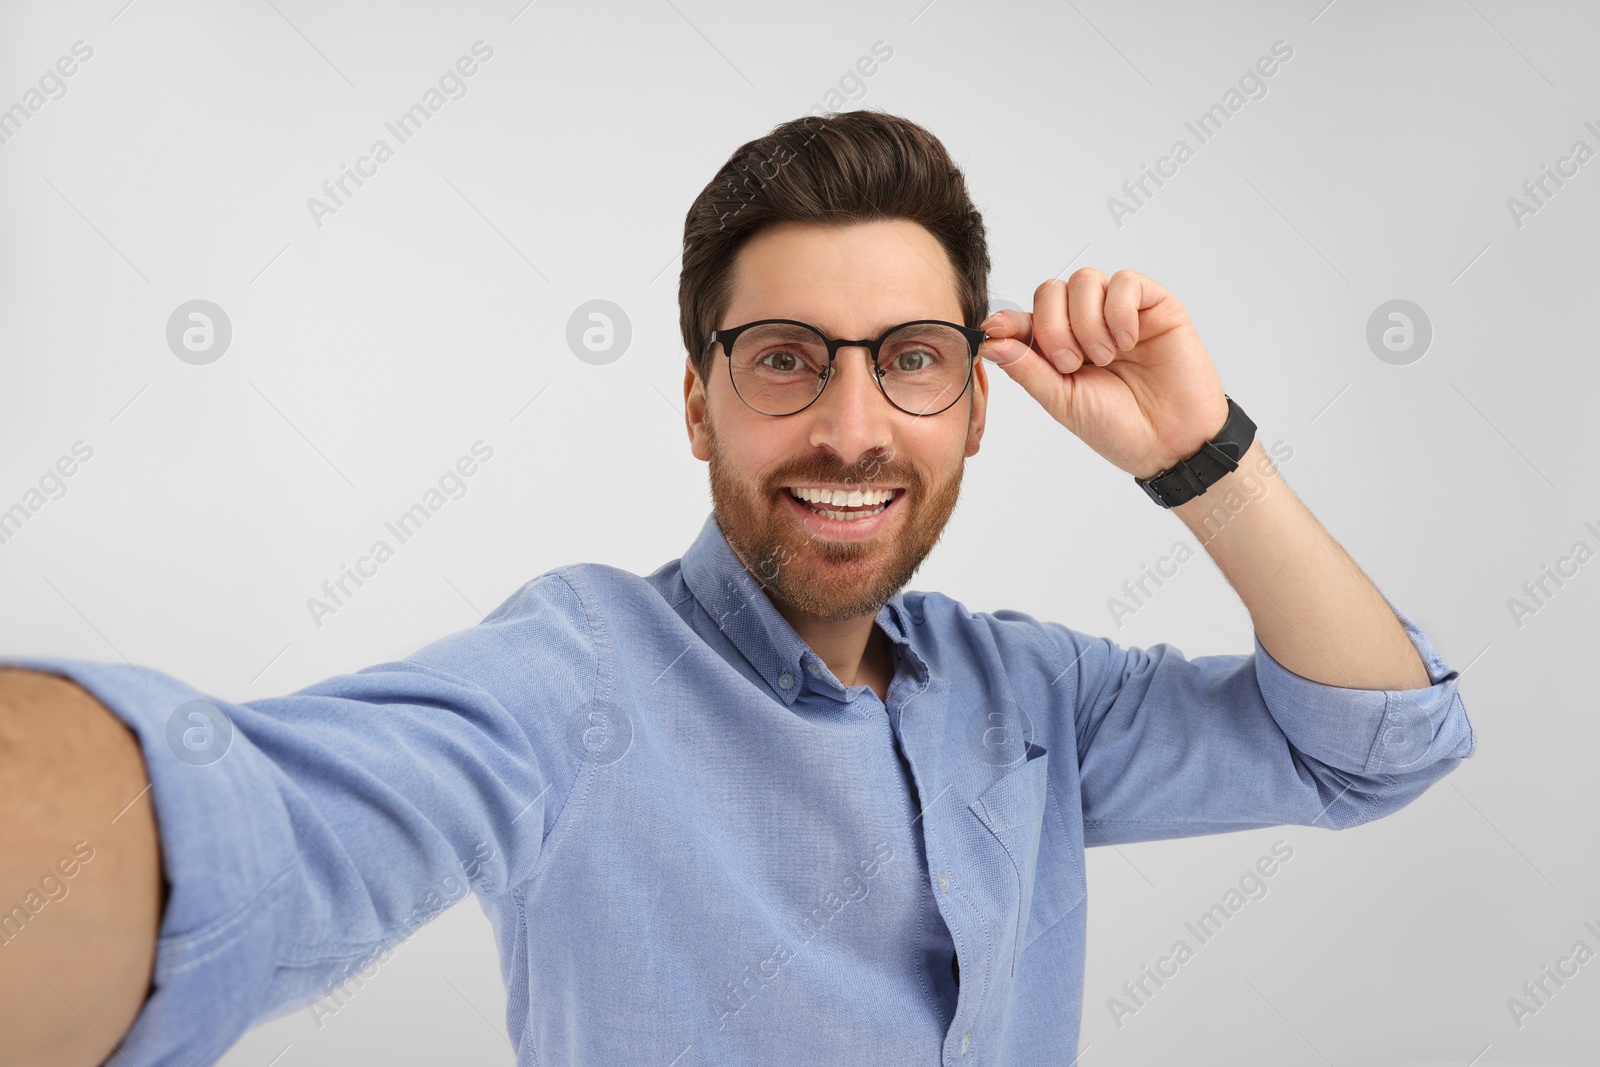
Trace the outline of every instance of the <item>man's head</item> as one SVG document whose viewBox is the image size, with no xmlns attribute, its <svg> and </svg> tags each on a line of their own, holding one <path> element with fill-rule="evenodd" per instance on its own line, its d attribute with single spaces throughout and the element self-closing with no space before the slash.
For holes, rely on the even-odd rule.
<svg viewBox="0 0 1600 1067">
<path fill-rule="evenodd" d="M 873 380 L 867 351 L 860 347 L 841 348 L 822 396 L 797 414 L 778 418 L 755 411 L 734 390 L 722 345 L 705 343 L 712 331 L 772 317 L 814 324 L 830 338 L 875 338 L 895 324 L 932 318 L 974 327 L 986 316 L 988 259 L 983 226 L 960 173 L 934 136 L 907 120 L 866 110 L 787 123 L 738 149 L 696 200 L 687 217 L 679 317 L 689 355 L 685 379 L 686 417 L 693 453 L 709 463 L 715 517 L 730 545 L 775 600 L 811 617 L 840 620 L 871 614 L 907 583 L 940 537 L 956 505 L 965 458 L 977 452 L 986 413 L 987 377 L 980 359 L 964 397 L 938 414 L 917 417 L 890 405 Z M 788 492 L 792 487 L 895 488 L 895 497 L 879 519 L 841 521 L 814 514 Z"/>
</svg>

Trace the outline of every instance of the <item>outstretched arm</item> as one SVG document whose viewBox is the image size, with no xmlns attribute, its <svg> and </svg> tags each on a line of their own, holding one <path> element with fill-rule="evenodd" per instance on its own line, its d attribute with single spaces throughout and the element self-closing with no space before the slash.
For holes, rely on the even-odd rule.
<svg viewBox="0 0 1600 1067">
<path fill-rule="evenodd" d="M 250 1027 L 331 995 L 471 891 L 488 901 L 527 881 L 583 762 L 565 738 L 569 715 L 599 684 L 599 661 L 589 609 L 560 573 L 548 572 L 528 583 L 478 625 L 447 635 L 408 657 L 323 680 L 288 695 L 240 702 L 213 697 L 155 669 L 44 656 L 1 658 L 0 704 L 0 908 L 21 901 L 20 934 L 0 946 L 0 1064 L 212 1063 Z M 67 859 L 81 867 L 57 868 L 70 893 L 48 871 Z"/>
</svg>

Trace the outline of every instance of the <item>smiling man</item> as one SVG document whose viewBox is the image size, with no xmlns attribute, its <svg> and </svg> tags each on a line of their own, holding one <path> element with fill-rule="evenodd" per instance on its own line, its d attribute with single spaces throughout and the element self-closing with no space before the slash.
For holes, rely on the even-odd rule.
<svg viewBox="0 0 1600 1067">
<path fill-rule="evenodd" d="M 890 643 L 873 621 L 878 610 L 909 581 L 941 536 L 958 500 L 964 457 L 977 453 L 988 388 L 982 364 L 973 369 L 948 257 L 934 236 L 917 223 L 885 220 L 847 224 L 777 223 L 755 234 L 738 253 L 725 320 L 733 324 L 780 318 L 812 323 L 836 337 L 887 337 L 877 373 L 865 347 L 841 348 L 830 366 L 824 337 L 794 330 L 764 346 L 750 330 L 733 347 L 749 364 L 727 359 L 703 369 L 690 359 L 685 381 L 686 413 L 695 456 L 708 462 L 715 518 L 734 553 L 763 583 L 780 614 L 841 679 L 866 684 L 884 701 L 892 671 Z M 764 386 L 782 407 L 806 406 L 786 419 L 757 410 L 743 395 Z M 925 396 L 903 380 L 933 376 L 939 360 L 951 372 L 935 379 L 945 387 Z M 905 388 L 902 399 L 919 401 L 914 415 L 894 406 L 885 389 Z M 957 320 L 938 330 L 894 329 L 905 322 Z M 781 356 L 795 382 L 766 383 L 783 372 L 767 369 Z M 742 390 L 734 388 L 734 367 L 752 367 L 741 374 Z M 845 494 L 843 501 L 821 496 L 823 490 Z"/>
<path fill-rule="evenodd" d="M 1084 847 L 1290 824 L 1345 829 L 1398 811 L 1476 750 L 1454 672 L 1419 629 L 1378 591 L 1281 481 L 1174 297 L 1146 275 L 1085 269 L 1038 286 L 1031 312 L 986 313 L 989 262 L 982 221 L 944 147 L 918 124 L 860 111 L 787 123 L 738 149 L 689 209 L 680 286 L 686 426 L 693 456 L 708 463 L 713 509 L 685 553 L 644 577 L 598 563 L 565 564 L 532 579 L 477 625 L 410 655 L 274 698 L 228 702 L 151 669 L 49 657 L 9 660 L 0 671 L 0 802 L 12 813 L 0 849 L 0 1050 L 0 1062 L 212 1063 L 252 1024 L 318 1003 L 471 888 L 493 923 L 507 987 L 507 1027 L 519 1064 L 1068 1064 L 1078 1057 L 1087 923 Z M 1131 648 L 1017 611 L 974 612 L 945 595 L 906 588 L 954 513 L 966 459 L 979 451 L 989 403 L 987 361 L 1006 372 L 1069 433 L 1195 532 L 1251 613 L 1254 650 L 1190 660 L 1170 645 Z M 81 840 L 95 849 L 67 903 L 36 907 L 34 885 Z M 1050 543 L 1049 532 L 1018 531 L 1015 543 Z"/>
</svg>

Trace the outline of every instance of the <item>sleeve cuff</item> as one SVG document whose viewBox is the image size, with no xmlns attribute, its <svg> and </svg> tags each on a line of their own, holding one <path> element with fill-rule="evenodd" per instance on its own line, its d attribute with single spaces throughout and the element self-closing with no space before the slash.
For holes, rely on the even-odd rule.
<svg viewBox="0 0 1600 1067">
<path fill-rule="evenodd" d="M 1255 637 L 1255 665 L 1258 684 L 1265 703 L 1293 746 L 1300 752 L 1338 769 L 1368 775 L 1391 775 L 1416 771 L 1443 759 L 1469 757 L 1476 751 L 1476 737 L 1458 692 L 1459 673 L 1448 666 L 1416 623 L 1384 596 L 1425 666 L 1432 685 L 1411 690 L 1367 690 L 1326 685 L 1305 678 L 1280 665 Z"/>
</svg>

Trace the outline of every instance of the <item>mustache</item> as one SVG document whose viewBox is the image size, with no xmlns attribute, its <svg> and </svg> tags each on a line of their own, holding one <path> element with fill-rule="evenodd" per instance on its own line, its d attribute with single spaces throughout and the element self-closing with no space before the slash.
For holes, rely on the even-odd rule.
<svg viewBox="0 0 1600 1067">
<path fill-rule="evenodd" d="M 918 488 L 918 479 L 910 472 L 901 473 L 878 467 L 867 469 L 813 468 L 793 471 L 773 480 L 773 491 L 780 491 L 790 486 L 815 484 L 839 486 L 871 485 L 878 486 L 897 486 L 908 490 Z"/>
</svg>

